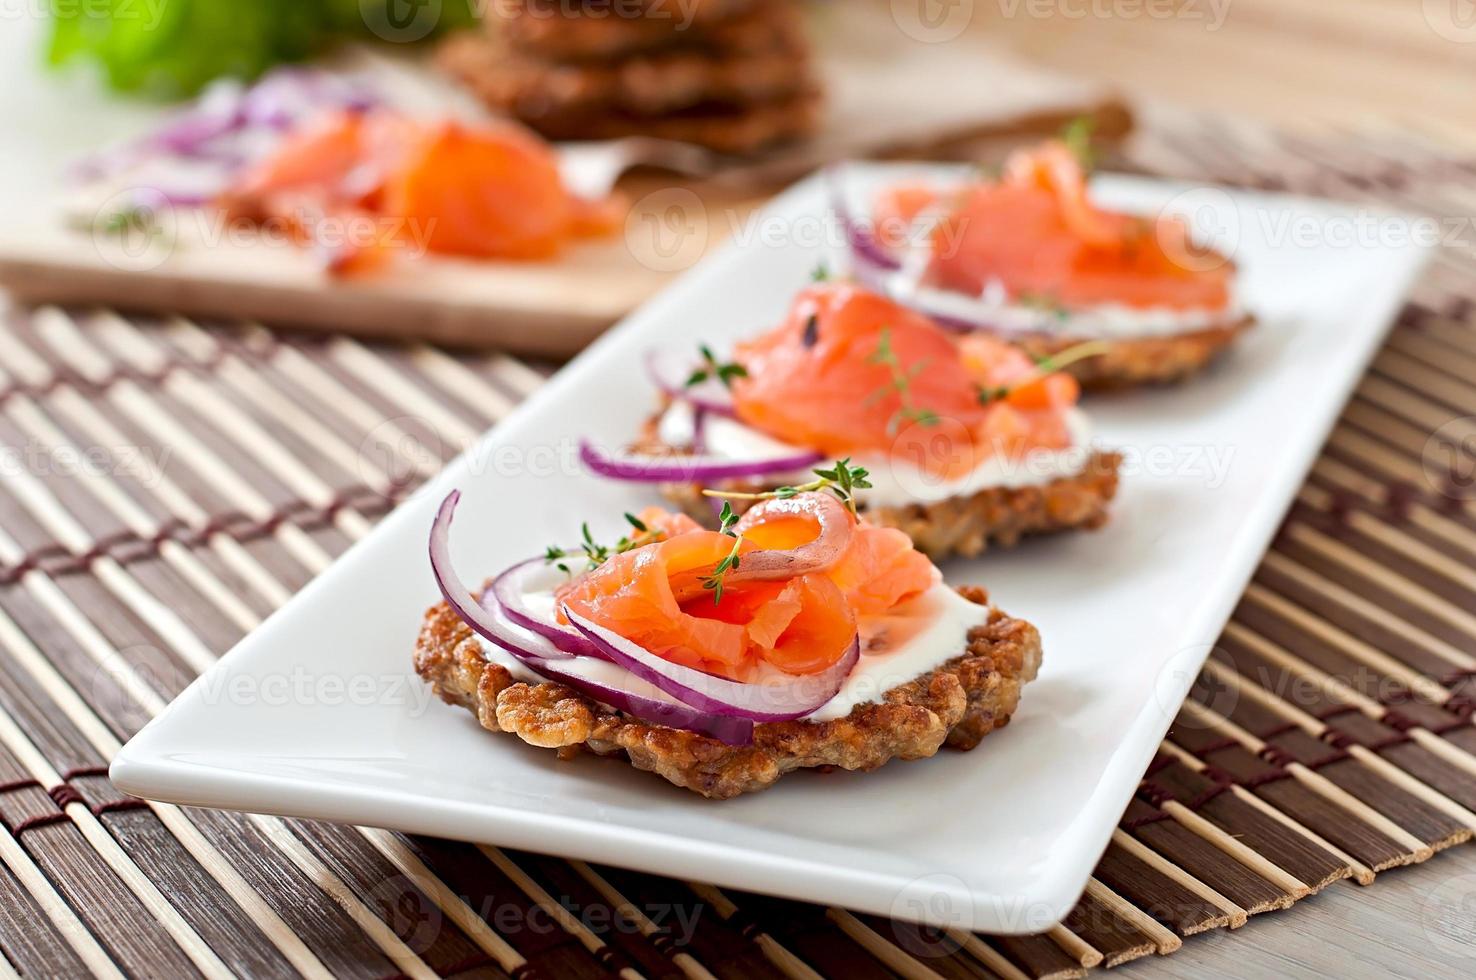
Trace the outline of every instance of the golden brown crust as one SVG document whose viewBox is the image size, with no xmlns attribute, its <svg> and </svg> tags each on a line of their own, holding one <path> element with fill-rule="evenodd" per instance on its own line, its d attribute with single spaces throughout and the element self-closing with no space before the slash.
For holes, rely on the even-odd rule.
<svg viewBox="0 0 1476 980">
<path fill-rule="evenodd" d="M 1151 336 L 1112 341 L 1106 353 L 1069 364 L 1065 370 L 1075 376 L 1085 388 L 1096 390 L 1131 387 L 1146 384 L 1165 384 L 1181 381 L 1200 371 L 1254 324 L 1254 318 L 1248 315 L 1231 325 L 1165 336 Z M 1034 335 L 1023 338 L 1014 336 L 1007 339 L 1037 358 L 1064 350 L 1090 339 L 1081 337 L 1049 337 Z"/>
<path fill-rule="evenodd" d="M 739 107 L 704 104 L 661 116 L 641 116 L 615 112 L 551 114 L 521 120 L 549 140 L 593 140 L 643 136 L 695 144 L 722 154 L 747 155 L 811 136 L 820 126 L 823 102 L 819 91 L 807 88 L 781 99 Z"/>
<path fill-rule="evenodd" d="M 526 54 L 562 61 L 607 59 L 675 43 L 710 45 L 731 51 L 761 44 L 766 23 L 783 4 L 753 0 L 652 0 L 576 4 L 546 0 L 495 0 L 487 19 L 487 28 Z"/>
<path fill-rule="evenodd" d="M 479 639 L 443 602 L 428 609 L 415 646 L 415 669 L 444 701 L 469 708 L 487 730 L 513 733 L 534 746 L 558 749 L 562 757 L 582 750 L 605 756 L 624 754 L 631 764 L 710 798 L 723 799 L 767 788 L 785 773 L 802 768 L 831 767 L 866 771 L 893 760 L 931 757 L 944 744 L 963 750 L 972 749 L 986 734 L 1006 724 L 1018 705 L 1022 685 L 1035 678 L 1041 659 L 1040 637 L 1032 625 L 992 609 L 988 622 L 971 630 L 966 649 L 942 666 L 888 691 L 882 701 L 860 705 L 844 718 L 816 723 L 801 721 L 756 724 L 753 745 L 729 746 L 707 736 L 632 719 L 556 683 L 528 684 L 516 681 L 504 667 L 485 660 Z M 959 593 L 980 604 L 987 604 L 986 592 L 964 587 Z"/>
<path fill-rule="evenodd" d="M 520 55 L 495 38 L 469 31 L 445 41 L 437 55 L 440 68 L 460 80 L 490 107 L 527 121 L 616 111 L 639 117 L 675 112 L 703 104 L 741 106 L 782 100 L 810 86 L 805 69 L 803 39 L 798 30 L 777 30 L 772 44 L 765 48 L 719 55 L 688 48 L 656 51 L 606 63 L 563 63 Z"/>
<path fill-rule="evenodd" d="M 865 493 L 858 494 L 858 508 L 867 521 L 905 531 L 916 548 L 938 562 L 952 556 L 974 557 L 992 546 L 1011 547 L 1027 536 L 1071 530 L 1093 530 L 1105 525 L 1118 485 L 1121 454 L 1094 450 L 1079 473 L 1037 485 L 989 488 L 971 496 L 961 496 L 929 504 L 919 503 L 898 507 L 869 507 Z M 670 483 L 660 487 L 667 500 L 706 527 L 715 524 L 711 498 L 702 495 L 703 485 Z M 655 437 L 659 415 L 648 421 L 644 438 L 631 447 L 632 451 L 668 455 L 678 452 Z M 762 490 L 773 488 L 759 483 L 723 484 L 723 489 Z M 741 512 L 745 504 L 733 500 L 732 506 Z"/>
</svg>

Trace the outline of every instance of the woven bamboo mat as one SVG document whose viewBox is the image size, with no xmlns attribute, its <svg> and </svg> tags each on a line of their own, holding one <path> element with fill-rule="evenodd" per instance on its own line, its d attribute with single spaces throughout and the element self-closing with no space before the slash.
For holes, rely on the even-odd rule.
<svg viewBox="0 0 1476 980">
<path fill-rule="evenodd" d="M 1441 254 L 1340 421 L 1073 914 L 1048 935 L 1010 938 L 924 930 L 861 914 L 490 847 L 296 820 L 142 803 L 112 789 L 104 769 L 118 746 L 202 669 L 371 527 L 380 514 L 541 383 L 546 370 L 501 356 L 455 357 L 428 347 L 368 347 L 347 339 L 302 341 L 250 328 L 131 322 L 106 312 L 6 310 L 0 326 L 0 691 L 0 974 L 41 976 L 652 977 L 1065 977 L 1175 950 L 1194 933 L 1236 927 L 1347 878 L 1360 883 L 1469 839 L 1476 828 L 1476 737 L 1468 682 L 1476 675 L 1476 511 L 1443 447 L 1476 435 L 1476 262 L 1468 236 Z M 1453 158 L 1407 137 L 1300 139 L 1204 119 L 1150 125 L 1122 163 L 1150 172 L 1375 201 L 1445 216 L 1469 213 L 1474 160 Z"/>
</svg>

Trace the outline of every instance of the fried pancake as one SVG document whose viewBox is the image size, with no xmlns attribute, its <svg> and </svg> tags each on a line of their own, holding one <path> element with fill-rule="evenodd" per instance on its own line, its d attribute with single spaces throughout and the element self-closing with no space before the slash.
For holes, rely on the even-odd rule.
<svg viewBox="0 0 1476 980">
<path fill-rule="evenodd" d="M 1231 325 L 1165 336 L 1149 336 L 1113 341 L 1103 354 L 1069 364 L 1063 369 L 1077 378 L 1084 388 L 1095 390 L 1122 388 L 1146 384 L 1164 384 L 1182 381 L 1203 369 L 1242 334 L 1254 325 L 1254 318 L 1248 315 Z M 1067 349 L 1091 338 L 1079 337 L 1048 337 L 1034 335 L 1027 337 L 1009 337 L 1010 341 L 1037 358 Z"/>
<path fill-rule="evenodd" d="M 1094 452 L 1080 473 L 1038 485 L 989 488 L 970 496 L 955 497 L 932 503 L 914 503 L 899 507 L 873 507 L 866 504 L 864 490 L 857 496 L 860 515 L 873 524 L 900 529 L 912 539 L 915 547 L 937 562 L 953 556 L 974 557 L 991 547 L 1012 547 L 1025 537 L 1071 530 L 1089 530 L 1101 527 L 1109 518 L 1108 507 L 1117 490 L 1120 453 Z M 663 496 L 705 526 L 713 526 L 711 499 L 702 495 L 701 487 L 691 484 L 664 484 Z M 743 510 L 742 502 L 732 501 L 735 510 Z"/>
<path fill-rule="evenodd" d="M 766 789 L 786 773 L 801 768 L 830 767 L 866 771 L 895 760 L 932 757 L 943 744 L 962 750 L 972 749 L 990 732 L 1006 724 L 1018 705 L 1022 685 L 1035 678 L 1042 658 L 1038 631 L 1028 623 L 992 609 L 988 622 L 971 630 L 965 650 L 941 666 L 887 692 L 882 701 L 858 705 L 846 717 L 819 723 L 800 721 L 757 724 L 752 746 L 730 746 L 707 736 L 636 720 L 554 682 L 531 684 L 516 681 L 505 668 L 484 658 L 480 640 L 443 602 L 428 609 L 415 644 L 415 669 L 444 701 L 470 709 L 487 730 L 515 734 L 530 745 L 557 750 L 564 759 L 584 750 L 602 756 L 623 756 L 633 765 L 714 800 Z M 963 587 L 961 595 L 987 606 L 987 592 Z"/>
<path fill-rule="evenodd" d="M 865 490 L 856 495 L 859 512 L 871 523 L 900 529 L 911 537 L 916 548 L 937 562 L 952 556 L 973 557 L 991 546 L 1011 547 L 1025 536 L 1100 527 L 1108 520 L 1108 506 L 1117 492 L 1120 453 L 1094 451 L 1079 474 L 1032 486 L 988 488 L 976 494 L 930 503 L 916 503 L 901 507 L 874 507 L 867 504 Z M 662 484 L 662 496 L 704 526 L 714 527 L 713 499 L 702 495 L 703 485 L 694 483 Z M 659 440 L 659 413 L 647 420 L 642 439 L 629 447 L 632 452 L 670 457 L 683 452 Z M 754 491 L 773 489 L 773 485 L 741 481 L 724 484 L 716 489 Z M 730 499 L 730 506 L 741 512 L 747 504 Z"/>
<path fill-rule="evenodd" d="M 651 117 L 703 104 L 739 107 L 782 100 L 809 86 L 806 41 L 796 20 L 786 17 L 775 20 L 769 43 L 751 50 L 720 52 L 689 46 L 677 46 L 605 62 L 559 62 L 519 53 L 504 41 L 480 32 L 466 32 L 447 40 L 436 56 L 440 68 L 459 80 L 490 107 L 532 122 L 544 117 L 577 116 L 612 112 Z"/>
<path fill-rule="evenodd" d="M 781 0 L 538 0 L 495 0 L 486 18 L 487 26 L 523 54 L 558 61 L 594 61 L 615 58 L 677 42 L 710 44 L 730 52 L 763 45 L 769 19 L 788 6 Z"/>
<path fill-rule="evenodd" d="M 622 113 L 580 113 L 522 119 L 527 125 L 551 140 L 614 139 L 630 136 L 646 136 L 696 144 L 717 152 L 734 155 L 746 155 L 813 135 L 820 123 L 823 100 L 817 91 L 805 90 L 780 100 L 743 106 L 701 105 L 663 116 L 639 116 Z"/>
</svg>

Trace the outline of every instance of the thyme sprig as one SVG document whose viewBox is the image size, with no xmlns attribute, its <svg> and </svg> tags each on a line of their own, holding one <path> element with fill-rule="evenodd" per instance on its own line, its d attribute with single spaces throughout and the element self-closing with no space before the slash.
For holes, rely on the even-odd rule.
<svg viewBox="0 0 1476 980">
<path fill-rule="evenodd" d="M 982 405 L 1006 398 L 1014 391 L 1029 385 L 1072 364 L 1090 357 L 1101 355 L 1110 349 L 1110 344 L 1103 340 L 1094 340 L 1074 345 L 1056 353 L 1036 358 L 1035 371 L 1009 385 L 989 388 L 980 387 L 977 398 Z"/>
<path fill-rule="evenodd" d="M 1094 170 L 1097 162 L 1097 155 L 1092 143 L 1092 139 L 1097 120 L 1089 116 L 1078 116 L 1067 123 L 1061 130 L 1060 139 L 1075 158 L 1084 173 L 1089 173 Z"/>
<path fill-rule="evenodd" d="M 720 362 L 707 344 L 701 344 L 698 348 L 702 358 L 702 365 L 693 371 L 685 381 L 685 387 L 691 387 L 715 377 L 724 387 L 731 387 L 733 379 L 747 376 L 747 368 L 736 362 Z"/>
<path fill-rule="evenodd" d="M 1026 290 L 1018 293 L 1015 297 L 1015 302 L 1021 306 L 1050 313 L 1058 319 L 1065 320 L 1069 315 L 1069 309 L 1051 292 L 1035 292 Z"/>
<path fill-rule="evenodd" d="M 806 492 L 829 492 L 838 498 L 851 512 L 853 516 L 857 516 L 856 491 L 871 488 L 868 471 L 865 467 L 853 465 L 848 457 L 837 461 L 830 469 L 813 469 L 818 479 L 803 484 L 783 486 L 768 491 L 754 492 L 727 491 L 706 489 L 701 492 L 707 496 L 725 499 L 723 515 L 732 513 L 726 500 L 742 500 L 789 499 Z"/>
<path fill-rule="evenodd" d="M 743 541 L 742 535 L 733 529 L 739 518 L 729 502 L 725 500 L 719 515 L 719 532 L 734 538 L 733 546 L 727 556 L 715 566 L 712 572 L 702 580 L 703 587 L 712 591 L 714 604 L 719 604 L 723 594 L 725 578 L 729 572 L 738 570 L 740 566 L 740 551 Z"/>
<path fill-rule="evenodd" d="M 665 535 L 659 530 L 653 530 L 633 514 L 627 513 L 623 516 L 631 526 L 633 532 L 622 536 L 612 545 L 601 544 L 594 539 L 587 521 L 581 524 L 581 541 L 575 548 L 566 548 L 552 544 L 545 549 L 545 560 L 567 574 L 574 574 L 564 559 L 581 556 L 587 560 L 587 570 L 594 570 L 614 556 L 663 539 Z"/>
<path fill-rule="evenodd" d="M 893 394 L 898 395 L 899 407 L 888 420 L 887 431 L 890 436 L 895 436 L 904 422 L 910 421 L 925 426 L 936 425 L 940 420 L 935 411 L 917 406 L 912 400 L 911 383 L 928 366 L 929 358 L 921 359 L 909 367 L 904 368 L 892 345 L 890 328 L 884 326 L 880 332 L 876 350 L 868 358 L 868 362 L 886 366 L 891 376 L 891 380 L 864 398 L 863 405 L 870 405 Z"/>
</svg>

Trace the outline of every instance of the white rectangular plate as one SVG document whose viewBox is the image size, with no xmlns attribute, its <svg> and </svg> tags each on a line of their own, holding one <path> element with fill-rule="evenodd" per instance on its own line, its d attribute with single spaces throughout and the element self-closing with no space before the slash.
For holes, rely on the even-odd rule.
<svg viewBox="0 0 1476 980">
<path fill-rule="evenodd" d="M 1128 452 L 1121 493 L 1107 529 L 1037 541 L 945 568 L 949 582 L 986 584 L 999 606 L 1040 626 L 1045 664 L 1013 721 L 974 751 L 891 765 L 873 773 L 791 774 L 770 792 L 714 803 L 620 763 L 588 757 L 571 762 L 479 728 L 469 713 L 432 700 L 409 666 L 420 614 L 437 595 L 424 553 L 434 506 L 452 486 L 465 490 L 453 542 L 464 577 L 475 580 L 574 533 L 582 519 L 613 536 L 624 512 L 652 499 L 638 488 L 601 482 L 580 472 L 573 453 L 579 435 L 617 445 L 652 407 L 640 360 L 652 346 L 722 345 L 776 322 L 820 258 L 837 263 L 822 181 L 814 177 L 787 192 L 727 247 L 590 349 L 220 662 L 127 746 L 112 767 L 117 784 L 131 793 L 174 802 L 309 816 L 518 847 L 993 933 L 1038 931 L 1058 921 L 1077 900 L 1127 801 L 1342 405 L 1378 344 L 1426 254 L 1392 233 L 1409 220 L 1323 202 L 1104 176 L 1095 190 L 1108 203 L 1148 214 L 1173 200 L 1234 255 L 1243 272 L 1243 300 L 1262 322 L 1221 365 L 1186 386 L 1090 400 L 1100 443 Z M 854 188 L 901 173 L 881 164 L 851 171 Z"/>
</svg>

